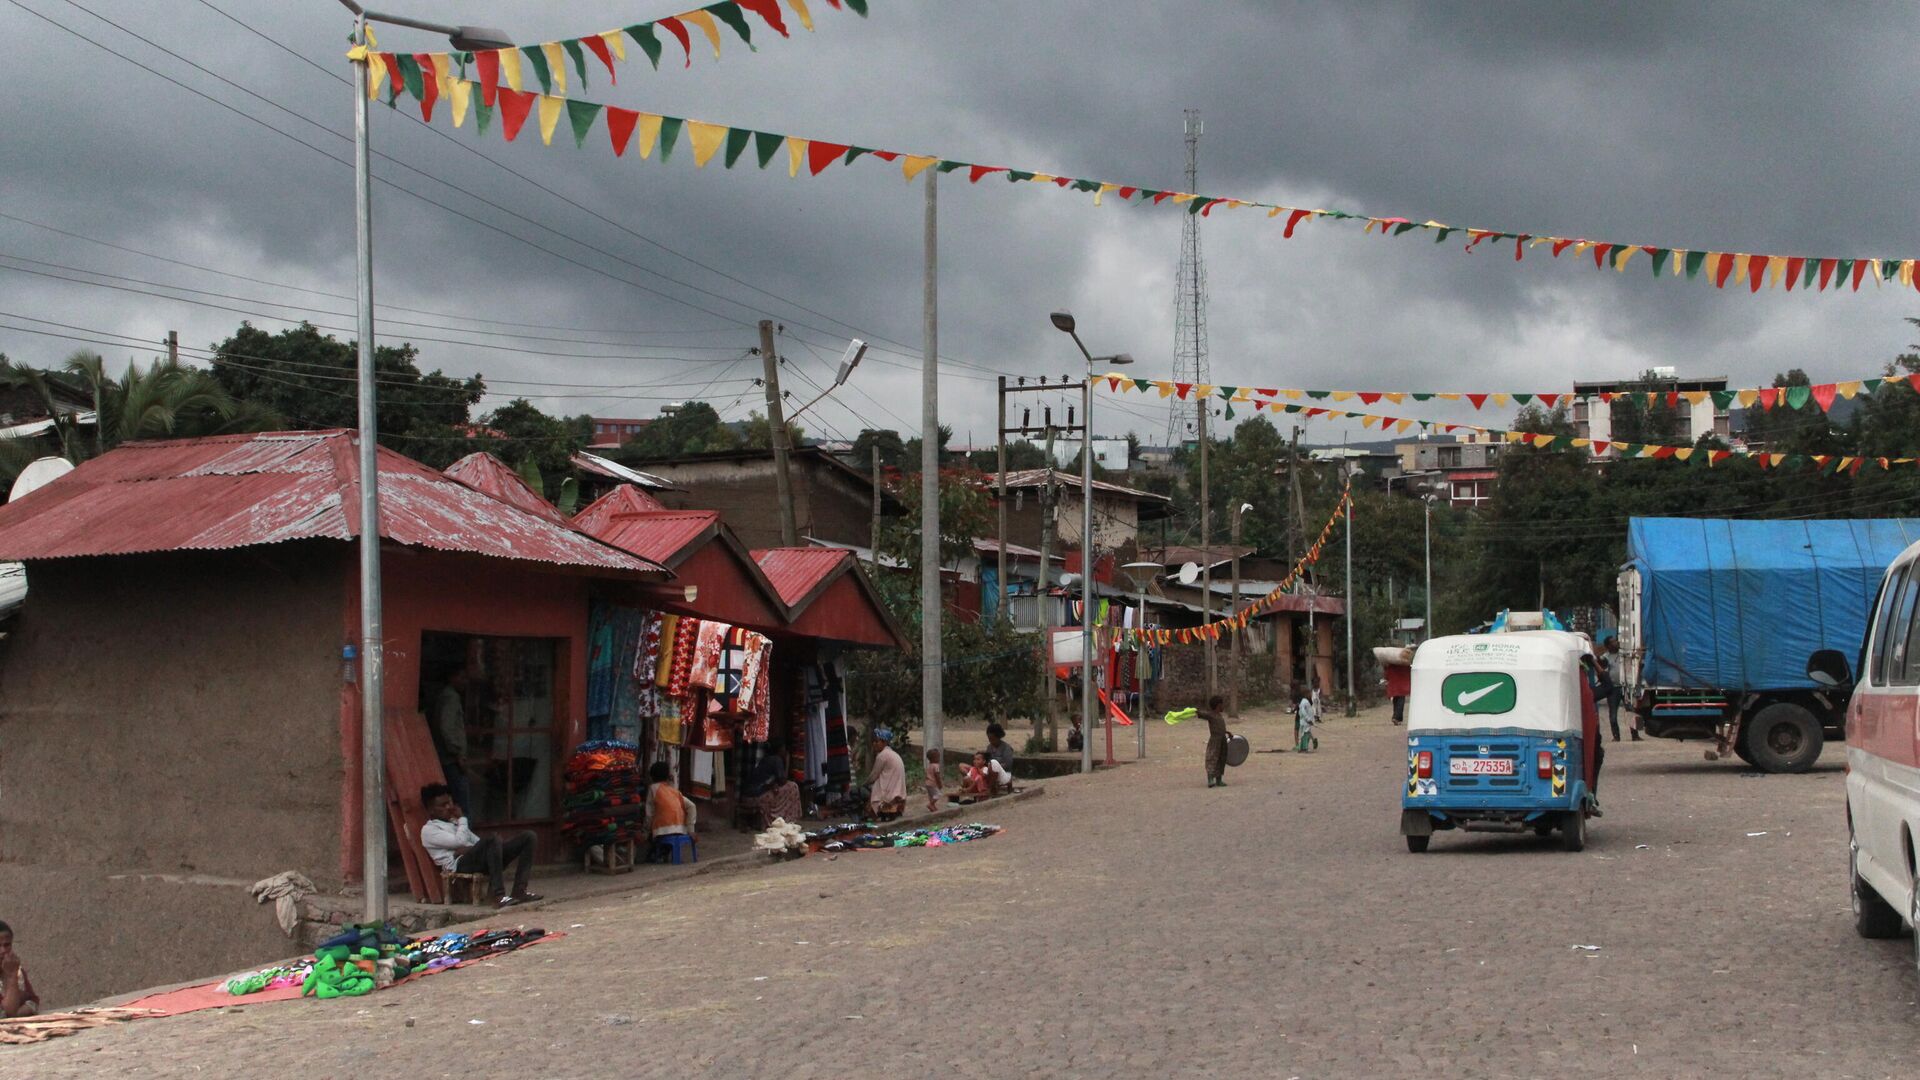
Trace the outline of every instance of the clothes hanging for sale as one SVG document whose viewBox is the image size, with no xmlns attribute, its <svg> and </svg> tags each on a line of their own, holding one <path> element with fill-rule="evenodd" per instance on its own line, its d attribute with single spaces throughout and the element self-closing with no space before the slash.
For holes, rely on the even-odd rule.
<svg viewBox="0 0 1920 1080">
<path fill-rule="evenodd" d="M 589 615 L 587 692 L 586 711 L 591 728 L 596 718 L 603 720 L 610 714 L 612 690 L 611 674 L 614 661 L 613 635 L 614 631 L 609 606 L 597 602 L 591 605 Z"/>
<path fill-rule="evenodd" d="M 826 771 L 828 782 L 836 786 L 851 783 L 852 769 L 849 733 L 846 719 L 845 686 L 837 659 L 816 666 L 822 679 L 827 749 Z"/>
<path fill-rule="evenodd" d="M 682 703 L 679 699 L 663 698 L 656 727 L 656 735 L 658 743 L 665 747 L 679 747 L 683 742 Z"/>
<path fill-rule="evenodd" d="M 701 619 L 684 616 L 678 619 L 669 662 L 669 675 L 663 686 L 666 696 L 677 699 L 685 699 L 691 680 L 691 671 L 694 653 L 700 633 Z"/>
<path fill-rule="evenodd" d="M 721 682 L 721 662 L 727 634 L 731 628 L 727 624 L 709 620 L 702 620 L 699 625 L 689 668 L 688 681 L 691 686 L 713 690 L 719 689 Z"/>
<path fill-rule="evenodd" d="M 688 785 L 685 789 L 689 795 L 699 798 L 709 798 L 713 795 L 714 769 L 714 754 L 704 751 L 696 750 L 691 755 L 692 767 Z"/>
<path fill-rule="evenodd" d="M 664 690 L 669 684 L 672 672 L 678 629 L 682 619 L 681 615 L 662 615 L 659 628 L 659 645 L 656 658 L 657 669 L 654 676 L 655 685 Z"/>
<path fill-rule="evenodd" d="M 753 664 L 752 695 L 747 709 L 748 717 L 743 729 L 745 737 L 759 741 L 766 741 L 771 725 L 771 686 L 774 677 L 771 671 L 772 642 L 762 637 Z"/>
<path fill-rule="evenodd" d="M 642 624 L 640 646 L 634 661 L 632 673 L 637 711 L 643 717 L 657 714 L 660 706 L 660 696 L 657 681 L 657 673 L 662 649 L 664 618 L 657 613 L 648 612 Z"/>
</svg>

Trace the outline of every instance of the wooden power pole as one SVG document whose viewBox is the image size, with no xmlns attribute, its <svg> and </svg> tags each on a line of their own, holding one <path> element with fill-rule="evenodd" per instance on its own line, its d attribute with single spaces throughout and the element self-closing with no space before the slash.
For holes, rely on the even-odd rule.
<svg viewBox="0 0 1920 1080">
<path fill-rule="evenodd" d="M 779 504 L 780 524 L 783 547 L 799 546 L 794 503 L 789 470 L 789 451 L 783 405 L 779 383 L 778 358 L 775 348 L 772 320 L 761 320 L 759 324 L 760 352 L 762 357 L 770 433 L 770 442 L 774 458 L 776 496 Z"/>
</svg>

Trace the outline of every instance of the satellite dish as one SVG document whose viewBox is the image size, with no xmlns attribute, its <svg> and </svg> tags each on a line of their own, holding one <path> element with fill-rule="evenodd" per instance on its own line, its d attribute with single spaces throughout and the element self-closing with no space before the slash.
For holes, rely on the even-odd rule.
<svg viewBox="0 0 1920 1080">
<path fill-rule="evenodd" d="M 1182 585 L 1192 585 L 1200 578 L 1201 568 L 1196 562 L 1187 562 L 1181 566 L 1177 576 Z"/>
<path fill-rule="evenodd" d="M 57 456 L 47 456 L 36 459 L 19 473 L 9 492 L 9 501 L 15 501 L 72 471 L 75 465 L 65 459 Z"/>
</svg>

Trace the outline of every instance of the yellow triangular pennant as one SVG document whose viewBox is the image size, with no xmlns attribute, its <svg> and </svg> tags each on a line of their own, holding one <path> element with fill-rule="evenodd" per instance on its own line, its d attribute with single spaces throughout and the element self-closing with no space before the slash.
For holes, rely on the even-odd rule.
<svg viewBox="0 0 1920 1080">
<path fill-rule="evenodd" d="M 1744 389 L 1737 392 L 1736 397 L 1739 405 L 1743 408 L 1749 408 L 1759 400 L 1759 391 L 1755 389 Z"/>
<path fill-rule="evenodd" d="M 907 155 L 903 158 L 902 167 L 903 175 L 906 180 L 910 181 L 927 168 L 937 163 L 938 158 L 930 156 Z"/>
<path fill-rule="evenodd" d="M 541 94 L 538 99 L 539 124 L 543 143 L 549 146 L 558 120 L 564 108 L 564 99 L 553 95 Z"/>
<path fill-rule="evenodd" d="M 721 57 L 721 37 L 713 16 L 710 12 L 703 10 L 694 10 L 680 13 L 677 17 L 683 21 L 698 27 L 703 31 L 711 46 L 716 60 Z"/>
<path fill-rule="evenodd" d="M 641 113 L 636 126 L 636 138 L 640 155 L 643 160 L 649 158 L 656 145 L 664 117 L 657 114 Z"/>
<path fill-rule="evenodd" d="M 810 140 L 789 136 L 787 140 L 787 146 L 789 154 L 789 178 L 796 177 L 806 158 Z"/>
<path fill-rule="evenodd" d="M 516 47 L 496 50 L 500 69 L 511 89 L 519 92 L 522 88 L 521 55 Z"/>
<path fill-rule="evenodd" d="M 559 42 L 546 42 L 540 46 L 547 60 L 551 79 L 552 91 L 555 95 L 565 96 L 567 89 L 567 58 Z"/>
<path fill-rule="evenodd" d="M 811 32 L 814 28 L 810 13 L 805 0 L 787 0 L 799 21 L 805 29 Z"/>
<path fill-rule="evenodd" d="M 1840 397 L 1851 400 L 1863 389 L 1861 381 L 1848 381 L 1836 384 L 1836 391 Z"/>
<path fill-rule="evenodd" d="M 469 109 L 474 83 L 462 80 L 453 80 L 449 88 L 449 97 L 451 105 L 453 125 L 457 128 L 461 127 Z"/>
<path fill-rule="evenodd" d="M 623 62 L 626 60 L 625 42 L 625 35 L 623 31 L 608 31 L 600 34 L 599 36 L 617 59 Z"/>
<path fill-rule="evenodd" d="M 686 126 L 693 149 L 696 167 L 703 167 L 718 151 L 723 144 L 730 129 L 726 126 L 698 121 L 688 120 Z"/>
</svg>

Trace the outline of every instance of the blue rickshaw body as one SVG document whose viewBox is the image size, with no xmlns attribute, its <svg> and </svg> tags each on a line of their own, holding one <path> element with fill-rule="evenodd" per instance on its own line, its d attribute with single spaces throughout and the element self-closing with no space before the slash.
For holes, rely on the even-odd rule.
<svg viewBox="0 0 1920 1080">
<path fill-rule="evenodd" d="M 1406 782 L 1403 788 L 1403 809 L 1426 811 L 1438 823 L 1460 825 L 1480 821 L 1529 823 L 1584 807 L 1588 791 L 1583 777 L 1583 744 L 1578 736 L 1511 729 L 1469 729 L 1456 731 L 1425 731 L 1409 735 Z M 1431 777 L 1422 779 L 1417 772 L 1420 752 L 1432 753 Z M 1509 762 L 1507 773 L 1486 772 L 1478 762 Z M 1539 776 L 1539 753 L 1549 753 L 1550 776 Z M 1455 772 L 1454 760 L 1463 761 L 1462 769 L 1475 771 Z"/>
</svg>

